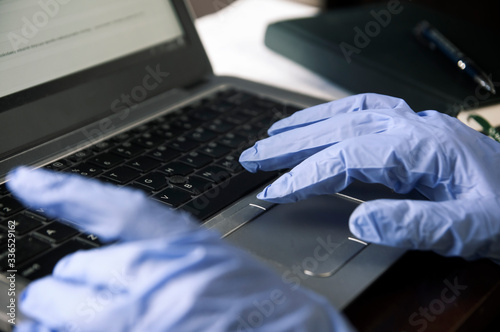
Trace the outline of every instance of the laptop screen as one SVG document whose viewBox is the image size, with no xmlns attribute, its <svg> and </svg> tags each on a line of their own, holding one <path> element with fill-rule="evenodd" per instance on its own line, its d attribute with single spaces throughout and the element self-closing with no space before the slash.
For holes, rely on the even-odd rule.
<svg viewBox="0 0 500 332">
<path fill-rule="evenodd" d="M 91 67 L 153 46 L 170 42 L 173 47 L 183 44 L 182 31 L 171 3 L 163 0 L 146 0 L 138 1 L 116 0 L 56 1 L 9 0 L 0 2 L 0 61 L 0 97 L 8 95 Z"/>
<path fill-rule="evenodd" d="M 131 107 L 130 100 L 124 97 L 133 95 L 134 106 L 170 90 L 183 88 L 199 82 L 212 73 L 210 64 L 197 34 L 188 9 L 183 0 L 0 0 L 0 177 L 11 167 L 25 162 L 23 154 L 42 143 L 50 142 L 85 125 L 114 114 L 120 109 Z M 148 89 L 140 89 L 146 83 Z"/>
</svg>

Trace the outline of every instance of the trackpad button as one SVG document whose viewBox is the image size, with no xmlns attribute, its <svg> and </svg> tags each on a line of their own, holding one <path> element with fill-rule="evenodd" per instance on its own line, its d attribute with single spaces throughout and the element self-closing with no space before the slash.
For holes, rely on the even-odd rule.
<svg viewBox="0 0 500 332">
<path fill-rule="evenodd" d="M 305 262 L 301 263 L 304 269 L 303 273 L 310 276 L 325 278 L 330 277 L 348 261 L 366 247 L 367 243 L 351 237 L 342 242 L 338 247 L 323 256 L 317 255 L 311 258 L 310 259 L 310 267 L 306 266 Z"/>
</svg>

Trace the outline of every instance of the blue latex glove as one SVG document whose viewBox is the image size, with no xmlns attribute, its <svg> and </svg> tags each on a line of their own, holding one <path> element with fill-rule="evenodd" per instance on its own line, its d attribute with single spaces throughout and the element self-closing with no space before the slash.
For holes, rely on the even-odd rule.
<svg viewBox="0 0 500 332">
<path fill-rule="evenodd" d="M 349 97 L 301 111 L 274 124 L 268 131 L 270 137 L 258 142 L 242 154 L 240 161 L 245 168 L 251 171 L 293 168 L 259 194 L 257 198 L 280 203 L 294 202 L 315 195 L 336 193 L 344 189 L 355 179 L 369 183 L 381 183 L 400 193 L 407 193 L 414 188 L 432 201 L 392 200 L 377 200 L 362 204 L 351 214 L 350 227 L 353 234 L 366 241 L 411 249 L 433 250 L 444 255 L 458 255 L 469 259 L 487 257 L 499 262 L 500 255 L 500 144 L 461 123 L 456 119 L 434 111 L 413 112 L 403 100 L 376 94 L 363 94 Z"/>
<path fill-rule="evenodd" d="M 118 240 L 116 244 L 87 251 L 81 251 L 65 257 L 56 266 L 52 275 L 31 283 L 22 295 L 20 306 L 22 312 L 30 319 L 17 326 L 16 331 L 247 331 L 253 330 L 278 331 L 349 331 L 349 324 L 322 297 L 302 288 L 291 289 L 279 276 L 260 264 L 244 252 L 227 244 L 215 233 L 203 228 L 187 214 L 174 211 L 148 199 L 140 192 L 118 188 L 74 175 L 55 173 L 43 170 L 30 171 L 20 167 L 9 175 L 8 187 L 25 204 L 44 208 L 49 215 L 70 220 L 80 229 L 97 235 L 103 240 Z"/>
</svg>

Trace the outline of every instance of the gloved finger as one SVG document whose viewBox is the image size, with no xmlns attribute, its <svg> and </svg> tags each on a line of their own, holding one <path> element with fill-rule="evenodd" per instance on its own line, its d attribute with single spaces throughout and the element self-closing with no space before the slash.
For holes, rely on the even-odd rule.
<svg viewBox="0 0 500 332">
<path fill-rule="evenodd" d="M 402 108 L 411 110 L 404 100 L 398 98 L 371 93 L 357 95 L 351 96 L 305 109 L 297 112 L 292 115 L 273 124 L 267 132 L 271 136 L 287 131 L 321 121 L 337 115 L 366 110 L 389 109 Z"/>
<path fill-rule="evenodd" d="M 61 259 L 56 265 L 53 270 L 52 275 L 56 279 L 69 281 L 79 284 L 85 284 L 89 286 L 103 288 L 111 289 L 116 293 L 126 292 L 132 285 L 135 278 L 134 273 L 138 269 L 141 262 L 143 251 L 138 245 L 142 245 L 145 241 L 133 241 L 95 249 L 78 251 L 68 255 Z M 156 240 L 148 240 L 147 241 L 153 242 Z"/>
<path fill-rule="evenodd" d="M 14 329 L 14 332 L 53 332 L 53 331 L 37 322 L 28 320 L 23 320 L 25 321 L 17 322 Z"/>
<path fill-rule="evenodd" d="M 116 187 L 76 175 L 59 173 L 41 169 L 31 170 L 24 167 L 20 167 L 9 173 L 7 185 L 14 195 L 26 205 L 42 208 L 51 216 L 71 221 L 72 225 L 86 232 L 96 234 L 103 240 L 108 240 L 120 238 L 125 240 L 146 238 L 162 236 L 196 227 L 190 216 L 168 209 L 149 199 L 139 191 Z"/>
<path fill-rule="evenodd" d="M 312 155 L 332 145 L 344 140 L 354 137 L 384 132 L 394 123 L 393 119 L 389 113 L 384 110 L 379 110 L 375 111 L 367 111 L 362 114 L 342 114 L 329 119 L 290 131 L 283 132 L 277 135 L 269 137 L 255 143 L 254 146 L 244 151 L 241 155 L 239 160 L 243 167 L 252 172 L 260 170 L 268 171 L 293 167 Z"/>
<path fill-rule="evenodd" d="M 500 210 L 500 197 L 483 197 L 478 199 L 468 200 L 454 200 L 439 202 L 400 200 L 379 200 L 363 203 L 354 211 L 350 218 L 350 228 L 354 235 L 365 241 L 410 249 L 431 250 L 443 255 L 452 256 L 459 256 L 469 259 L 488 257 L 496 260 L 500 260 L 500 224 L 493 212 Z"/>
<path fill-rule="evenodd" d="M 50 330 L 67 331 L 78 326 L 79 331 L 88 331 L 97 328 L 98 324 L 98 314 L 105 316 L 105 312 L 111 309 L 113 303 L 119 302 L 124 300 L 120 294 L 116 294 L 106 289 L 97 289 L 81 284 L 74 283 L 56 279 L 52 277 L 48 277 L 38 280 L 30 284 L 22 293 L 19 307 L 23 314 L 32 320 Z M 123 315 L 127 315 L 127 306 L 123 306 Z M 119 328 L 118 323 L 116 328 Z"/>
<path fill-rule="evenodd" d="M 419 148 L 426 154 L 418 155 L 418 159 L 413 159 L 419 149 L 413 149 L 412 143 L 408 140 L 396 139 L 402 133 L 396 133 L 389 135 L 369 135 L 349 139 L 327 148 L 310 157 L 276 180 L 262 191 L 257 198 L 278 203 L 294 202 L 311 196 L 336 193 L 344 189 L 355 179 L 367 183 L 380 183 L 399 193 L 407 193 L 415 188 L 416 184 L 432 187 L 436 187 L 435 181 L 443 177 L 439 168 L 439 159 L 443 157 L 429 152 L 423 148 Z"/>
<path fill-rule="evenodd" d="M 196 231 L 191 232 L 182 237 L 174 238 L 148 239 L 141 241 L 128 242 L 86 251 L 80 251 L 67 256 L 60 260 L 54 268 L 52 275 L 59 279 L 68 280 L 104 288 L 113 289 L 117 292 L 133 289 L 138 292 L 146 285 L 136 284 L 135 280 L 147 279 L 150 284 L 155 284 L 154 279 L 157 274 L 163 279 L 170 275 L 178 275 L 179 271 L 188 270 L 193 263 L 201 259 L 209 259 L 199 254 L 208 246 L 217 247 L 222 246 L 222 241 L 217 233 L 199 227 Z M 142 271 L 147 271 L 148 275 L 141 275 Z"/>
</svg>

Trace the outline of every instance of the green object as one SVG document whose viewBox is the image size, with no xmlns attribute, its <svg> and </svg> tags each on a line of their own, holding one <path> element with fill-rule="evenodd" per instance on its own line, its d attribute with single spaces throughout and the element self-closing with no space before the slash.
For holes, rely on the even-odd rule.
<svg viewBox="0 0 500 332">
<path fill-rule="evenodd" d="M 498 142 L 500 142 L 500 132 L 487 121 L 487 120 L 480 116 L 475 114 L 473 114 L 468 117 L 468 119 L 472 119 L 476 121 L 482 128 L 483 133 L 487 135 Z"/>
</svg>

